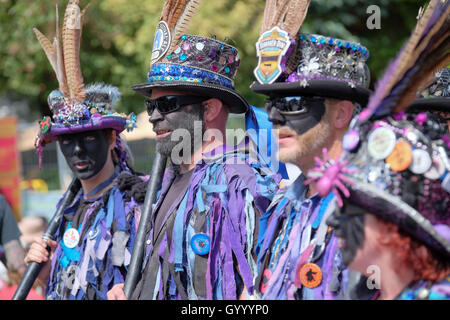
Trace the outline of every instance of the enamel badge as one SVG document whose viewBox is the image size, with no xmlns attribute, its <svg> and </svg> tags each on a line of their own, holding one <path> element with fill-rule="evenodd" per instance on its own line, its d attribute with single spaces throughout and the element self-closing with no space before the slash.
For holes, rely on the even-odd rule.
<svg viewBox="0 0 450 320">
<path fill-rule="evenodd" d="M 281 62 L 287 51 L 291 42 L 288 33 L 277 26 L 261 35 L 256 44 L 257 57 L 259 58 L 258 65 L 254 70 L 255 76 L 259 83 L 264 84 L 271 84 L 281 75 L 282 71 Z"/>
<path fill-rule="evenodd" d="M 160 21 L 158 24 L 154 40 L 152 52 L 151 64 L 153 64 L 159 60 L 165 55 L 169 48 L 171 43 L 171 34 L 168 25 L 165 21 Z"/>
<path fill-rule="evenodd" d="M 303 286 L 310 288 L 314 288 L 318 286 L 319 286 L 322 281 L 322 271 L 319 266 L 313 263 L 307 263 L 300 269 L 299 276 L 301 282 Z"/>
<path fill-rule="evenodd" d="M 191 240 L 191 247 L 195 254 L 200 255 L 205 255 L 209 253 L 210 249 L 211 242 L 209 236 L 205 234 L 201 233 L 197 233 L 199 234 L 194 235 L 192 239 Z"/>
</svg>

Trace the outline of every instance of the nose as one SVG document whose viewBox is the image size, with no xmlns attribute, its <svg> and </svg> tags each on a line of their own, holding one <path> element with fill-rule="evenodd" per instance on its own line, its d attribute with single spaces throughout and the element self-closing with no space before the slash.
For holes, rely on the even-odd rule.
<svg viewBox="0 0 450 320">
<path fill-rule="evenodd" d="M 159 112 L 157 108 L 155 108 L 151 114 L 149 118 L 149 122 L 153 124 L 164 119 L 163 115 Z"/>
<path fill-rule="evenodd" d="M 269 120 L 270 121 L 274 124 L 282 125 L 285 124 L 286 121 L 284 117 L 278 111 L 275 107 L 273 107 L 270 109 L 269 118 L 268 116 Z"/>
<path fill-rule="evenodd" d="M 83 146 L 82 146 L 80 141 L 76 139 L 73 151 L 73 154 L 76 156 L 80 156 L 83 152 Z"/>
</svg>

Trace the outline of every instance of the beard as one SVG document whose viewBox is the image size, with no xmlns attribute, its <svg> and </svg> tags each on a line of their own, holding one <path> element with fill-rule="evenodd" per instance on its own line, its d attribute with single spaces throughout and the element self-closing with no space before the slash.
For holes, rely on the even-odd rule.
<svg viewBox="0 0 450 320">
<path fill-rule="evenodd" d="M 189 159 L 196 149 L 202 146 L 201 145 L 204 129 L 204 125 L 202 121 L 202 111 L 198 112 L 196 108 L 193 111 L 187 112 L 183 110 L 175 113 L 170 118 L 165 120 L 164 128 L 172 131 L 169 136 L 159 139 L 156 145 L 156 151 L 165 156 L 173 158 L 181 157 L 185 160 Z M 201 123 L 201 135 L 199 143 L 195 138 L 195 133 L 199 131 L 198 127 Z M 179 149 L 181 150 L 176 155 L 172 154 Z"/>
<path fill-rule="evenodd" d="M 291 128 L 285 127 L 281 128 L 280 132 L 284 131 L 292 135 L 295 141 L 293 144 L 288 147 L 280 147 L 278 151 L 278 158 L 281 162 L 297 164 L 301 163 L 302 158 L 309 155 L 318 154 L 331 138 L 332 133 L 330 124 L 323 118 L 318 124 L 300 136 L 296 131 Z"/>
</svg>

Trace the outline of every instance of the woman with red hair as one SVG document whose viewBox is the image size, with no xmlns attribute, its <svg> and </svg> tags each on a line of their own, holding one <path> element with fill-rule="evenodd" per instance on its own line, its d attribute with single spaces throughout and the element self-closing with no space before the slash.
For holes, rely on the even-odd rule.
<svg viewBox="0 0 450 320">
<path fill-rule="evenodd" d="M 379 292 L 378 299 L 450 299 L 450 138 L 447 127 L 434 115 L 423 112 L 406 112 L 416 98 L 410 92 L 420 92 L 434 74 L 433 70 L 441 68 L 450 62 L 448 54 L 441 55 L 450 50 L 448 37 L 450 2 L 431 0 L 411 36 L 379 82 L 367 106 L 351 124 L 343 139 L 344 155 L 337 161 L 330 161 L 324 151 L 325 161 L 316 160 L 317 166 L 307 174 L 311 181 L 316 181 L 319 196 L 334 196 L 335 210 L 327 210 L 325 218 L 339 239 L 339 246 L 344 264 L 368 277 L 367 285 L 373 279 Z M 448 98 L 427 101 L 441 101 L 441 107 L 450 107 Z"/>
</svg>

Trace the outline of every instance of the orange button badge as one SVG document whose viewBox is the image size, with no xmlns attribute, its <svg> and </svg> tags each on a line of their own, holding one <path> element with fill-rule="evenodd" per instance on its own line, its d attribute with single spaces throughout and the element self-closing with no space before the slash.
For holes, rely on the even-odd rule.
<svg viewBox="0 0 450 320">
<path fill-rule="evenodd" d="M 301 282 L 303 286 L 310 288 L 314 288 L 320 285 L 320 284 L 322 280 L 322 272 L 319 266 L 313 263 L 307 263 L 300 269 L 299 276 Z"/>
<path fill-rule="evenodd" d="M 409 143 L 404 140 L 399 140 L 395 145 L 394 149 L 392 152 L 385 160 L 390 166 L 391 169 L 399 172 L 407 169 L 411 164 L 413 160 L 412 148 Z"/>
</svg>

